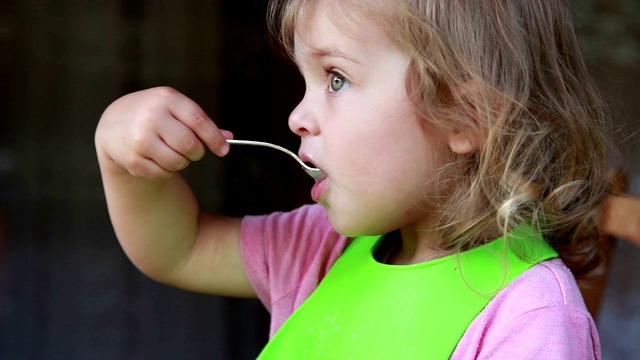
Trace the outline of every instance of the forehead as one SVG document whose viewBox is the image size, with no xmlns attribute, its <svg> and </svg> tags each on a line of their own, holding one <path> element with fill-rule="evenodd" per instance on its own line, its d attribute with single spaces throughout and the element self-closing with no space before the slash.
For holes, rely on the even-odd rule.
<svg viewBox="0 0 640 360">
<path fill-rule="evenodd" d="M 335 55 L 339 57 L 348 57 L 365 58 L 373 53 L 387 50 L 395 46 L 383 32 L 380 25 L 372 20 L 361 6 L 353 6 L 351 1 L 340 2 L 332 0 L 306 2 L 303 11 L 300 11 L 294 29 L 294 53 L 296 62 L 305 61 L 309 56 L 320 55 Z"/>
</svg>

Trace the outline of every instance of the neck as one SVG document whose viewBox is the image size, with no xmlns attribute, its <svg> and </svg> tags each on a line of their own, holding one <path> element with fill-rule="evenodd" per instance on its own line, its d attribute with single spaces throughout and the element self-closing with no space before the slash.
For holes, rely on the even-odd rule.
<svg viewBox="0 0 640 360">
<path fill-rule="evenodd" d="M 411 228 L 402 228 L 400 232 L 401 237 L 391 248 L 385 262 L 388 264 L 399 265 L 406 265 L 420 263 L 440 258 L 451 254 L 447 251 L 439 248 L 433 245 L 440 242 L 440 234 L 436 231 L 422 231 Z"/>
</svg>

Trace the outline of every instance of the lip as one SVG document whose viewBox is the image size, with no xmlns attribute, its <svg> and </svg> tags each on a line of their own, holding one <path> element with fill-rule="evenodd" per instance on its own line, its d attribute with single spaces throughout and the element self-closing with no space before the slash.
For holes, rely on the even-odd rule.
<svg viewBox="0 0 640 360">
<path fill-rule="evenodd" d="M 325 178 L 321 180 L 316 180 L 316 181 L 311 190 L 311 197 L 314 202 L 320 202 L 327 189 L 328 180 L 325 176 Z"/>
<path fill-rule="evenodd" d="M 322 167 L 317 164 L 314 160 L 312 155 L 310 155 L 305 152 L 300 151 L 298 154 L 299 157 L 303 162 L 311 164 L 314 167 L 319 169 L 322 173 L 326 174 L 326 173 Z"/>
<path fill-rule="evenodd" d="M 320 179 L 316 179 L 315 183 L 311 190 L 311 197 L 314 202 L 320 202 L 326 190 L 328 182 L 326 173 L 324 169 L 320 166 L 317 163 L 310 154 L 303 151 L 300 151 L 298 155 L 303 162 L 308 163 L 317 168 L 326 176 Z"/>
</svg>

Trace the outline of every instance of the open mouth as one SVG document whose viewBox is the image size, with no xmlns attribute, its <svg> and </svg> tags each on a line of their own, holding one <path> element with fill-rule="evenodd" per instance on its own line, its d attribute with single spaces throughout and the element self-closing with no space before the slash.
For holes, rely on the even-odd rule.
<svg viewBox="0 0 640 360">
<path fill-rule="evenodd" d="M 326 173 L 312 160 L 311 156 L 301 152 L 299 156 L 303 163 L 303 168 L 305 172 L 317 181 L 323 181 L 326 177 Z"/>
<path fill-rule="evenodd" d="M 319 168 L 314 166 L 314 164 L 309 162 L 305 162 L 303 168 L 308 175 L 309 175 L 317 181 L 321 181 L 325 179 L 326 178 L 326 174 Z"/>
</svg>

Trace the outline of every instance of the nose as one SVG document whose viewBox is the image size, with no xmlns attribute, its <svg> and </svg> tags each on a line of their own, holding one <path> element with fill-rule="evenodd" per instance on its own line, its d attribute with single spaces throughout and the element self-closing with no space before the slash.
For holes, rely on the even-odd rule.
<svg viewBox="0 0 640 360">
<path fill-rule="evenodd" d="M 319 132 L 319 127 L 315 112 L 313 111 L 312 102 L 308 93 L 308 91 L 301 101 L 291 113 L 288 120 L 289 127 L 292 132 L 301 137 L 312 135 L 317 135 Z"/>
</svg>

